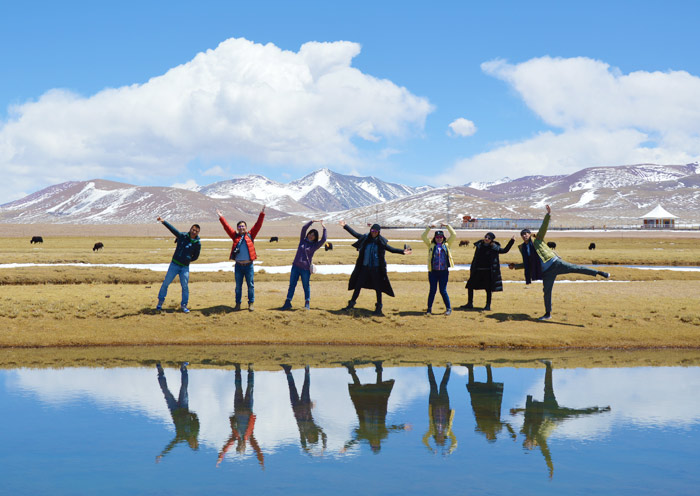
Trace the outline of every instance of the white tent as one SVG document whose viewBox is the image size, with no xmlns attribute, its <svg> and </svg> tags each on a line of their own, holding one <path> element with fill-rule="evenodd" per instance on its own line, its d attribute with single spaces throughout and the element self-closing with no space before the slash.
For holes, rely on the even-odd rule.
<svg viewBox="0 0 700 496">
<path fill-rule="evenodd" d="M 644 216 L 640 217 L 643 221 L 642 228 L 673 228 L 675 225 L 675 221 L 678 217 L 668 212 L 660 204 Z"/>
</svg>

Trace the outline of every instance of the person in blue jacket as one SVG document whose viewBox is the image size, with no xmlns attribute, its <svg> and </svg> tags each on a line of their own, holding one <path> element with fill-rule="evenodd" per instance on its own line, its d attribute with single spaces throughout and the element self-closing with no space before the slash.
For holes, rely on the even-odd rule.
<svg viewBox="0 0 700 496">
<path fill-rule="evenodd" d="M 159 216 L 156 220 L 161 223 L 175 235 L 177 245 L 171 262 L 158 294 L 158 303 L 156 309 L 161 310 L 167 294 L 168 287 L 175 277 L 179 276 L 180 282 L 182 289 L 181 310 L 185 313 L 189 313 L 188 305 L 189 293 L 188 287 L 189 275 L 189 264 L 197 260 L 200 254 L 201 248 L 200 237 L 199 239 L 200 226 L 197 224 L 192 225 L 189 232 L 180 232 L 173 226 Z"/>
</svg>

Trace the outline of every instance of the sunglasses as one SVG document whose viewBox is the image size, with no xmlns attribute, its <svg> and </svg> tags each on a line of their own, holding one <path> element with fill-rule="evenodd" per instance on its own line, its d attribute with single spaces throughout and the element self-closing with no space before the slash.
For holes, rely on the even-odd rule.
<svg viewBox="0 0 700 496">
<path fill-rule="evenodd" d="M 379 231 L 375 229 L 371 229 L 370 232 L 373 233 L 378 233 Z"/>
</svg>

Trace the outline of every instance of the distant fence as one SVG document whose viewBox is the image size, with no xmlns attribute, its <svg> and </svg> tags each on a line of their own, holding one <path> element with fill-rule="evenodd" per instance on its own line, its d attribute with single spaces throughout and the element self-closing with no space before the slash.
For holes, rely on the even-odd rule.
<svg viewBox="0 0 700 496">
<path fill-rule="evenodd" d="M 641 231 L 695 231 L 700 230 L 700 224 L 677 224 L 673 227 L 647 227 L 640 225 L 633 225 L 615 226 L 611 225 L 595 226 L 549 226 L 547 231 L 560 231 L 583 230 L 599 231 L 604 230 L 618 230 Z M 483 227 L 471 227 L 461 226 L 454 229 L 459 230 L 474 231 L 487 229 L 502 230 L 512 230 L 521 229 L 518 227 L 497 227 L 493 226 L 489 228 Z M 416 225 L 390 226 L 382 225 L 382 229 L 424 229 L 425 225 Z M 540 229 L 538 226 L 529 229 Z"/>
</svg>

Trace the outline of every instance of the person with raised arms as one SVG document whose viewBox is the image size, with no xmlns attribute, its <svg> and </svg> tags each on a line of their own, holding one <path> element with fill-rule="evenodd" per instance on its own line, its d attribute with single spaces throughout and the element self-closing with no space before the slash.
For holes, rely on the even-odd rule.
<svg viewBox="0 0 700 496">
<path fill-rule="evenodd" d="M 248 310 L 253 312 L 255 299 L 254 290 L 254 270 L 253 263 L 257 258 L 254 243 L 256 237 L 262 226 L 265 215 L 265 206 L 263 206 L 256 222 L 250 231 L 247 230 L 247 223 L 242 220 L 238 221 L 235 232 L 229 225 L 220 210 L 216 211 L 220 221 L 226 233 L 230 236 L 233 242 L 230 259 L 235 261 L 235 311 L 239 311 L 241 308 L 243 278 L 247 283 L 248 301 Z"/>
<path fill-rule="evenodd" d="M 382 292 L 392 297 L 394 293 L 388 278 L 385 257 L 385 252 L 408 255 L 412 253 L 410 248 L 402 249 L 391 247 L 386 239 L 380 235 L 381 227 L 377 224 L 372 225 L 368 234 L 360 234 L 354 230 L 342 219 L 338 224 L 358 240 L 352 246 L 358 250 L 358 257 L 348 285 L 348 290 L 354 290 L 353 294 L 344 310 L 349 311 L 355 307 L 356 301 L 362 288 L 375 290 L 377 299 L 374 314 L 382 317 Z"/>
<path fill-rule="evenodd" d="M 322 220 L 312 220 L 303 225 L 301 231 L 299 244 L 291 269 L 289 286 L 286 299 L 281 309 L 290 311 L 292 307 L 291 303 L 299 278 L 301 278 L 305 297 L 305 309 L 310 310 L 310 280 L 313 255 L 325 242 L 327 238 L 327 230 Z M 320 240 L 316 229 L 307 230 L 315 222 L 320 222 L 323 229 L 323 234 Z"/>
<path fill-rule="evenodd" d="M 520 264 L 509 263 L 509 269 L 525 269 L 526 284 L 530 284 L 532 280 L 543 280 L 545 312 L 538 320 L 542 321 L 551 320 L 552 305 L 551 301 L 553 286 L 557 276 L 570 273 L 577 273 L 592 276 L 600 275 L 605 278 L 609 278 L 609 273 L 582 266 L 569 263 L 559 258 L 553 250 L 548 246 L 544 240 L 549 224 L 551 215 L 551 205 L 546 205 L 546 214 L 536 235 L 532 236 L 530 229 L 524 229 L 520 232 L 523 243 L 518 246 L 524 263 Z"/>
<path fill-rule="evenodd" d="M 180 232 L 173 226 L 159 216 L 156 221 L 160 222 L 175 235 L 177 245 L 167 272 L 158 294 L 158 302 L 156 308 L 159 312 L 162 308 L 167 294 L 168 287 L 178 275 L 182 289 L 181 306 L 182 312 L 189 313 L 188 305 L 189 295 L 188 283 L 189 281 L 189 264 L 197 260 L 201 251 L 201 245 L 199 236 L 200 228 L 199 224 L 193 224 L 188 232 Z"/>
</svg>

